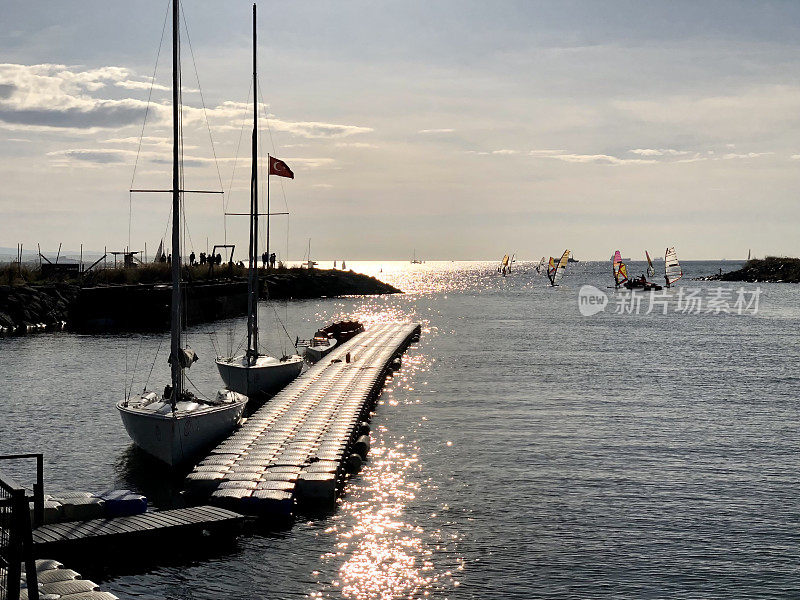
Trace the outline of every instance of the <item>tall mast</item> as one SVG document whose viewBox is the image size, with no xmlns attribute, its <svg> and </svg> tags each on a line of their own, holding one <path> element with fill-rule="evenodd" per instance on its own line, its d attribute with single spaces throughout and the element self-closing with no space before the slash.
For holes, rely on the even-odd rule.
<svg viewBox="0 0 800 600">
<path fill-rule="evenodd" d="M 255 364 L 258 354 L 258 326 L 257 311 L 258 291 L 257 262 L 258 208 L 258 103 L 256 51 L 257 46 L 256 29 L 256 5 L 253 3 L 253 85 L 254 95 L 252 147 L 251 182 L 251 210 L 250 233 L 250 247 L 248 289 L 248 348 L 246 357 L 248 365 Z"/>
<path fill-rule="evenodd" d="M 173 118 L 173 154 L 172 213 L 172 247 L 171 268 L 172 282 L 171 317 L 171 365 L 172 387 L 171 403 L 174 408 L 182 390 L 182 369 L 179 357 L 181 345 L 181 298 L 180 275 L 181 262 L 180 255 L 180 179 L 179 122 L 180 84 L 179 27 L 179 0 L 173 0 L 172 28 L 173 32 L 172 98 Z"/>
</svg>

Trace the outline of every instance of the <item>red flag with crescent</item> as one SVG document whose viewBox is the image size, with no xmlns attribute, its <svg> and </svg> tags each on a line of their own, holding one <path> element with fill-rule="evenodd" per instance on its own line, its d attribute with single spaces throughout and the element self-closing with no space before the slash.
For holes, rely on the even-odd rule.
<svg viewBox="0 0 800 600">
<path fill-rule="evenodd" d="M 274 175 L 294 179 L 294 174 L 285 162 L 279 159 L 269 156 L 269 175 Z"/>
</svg>

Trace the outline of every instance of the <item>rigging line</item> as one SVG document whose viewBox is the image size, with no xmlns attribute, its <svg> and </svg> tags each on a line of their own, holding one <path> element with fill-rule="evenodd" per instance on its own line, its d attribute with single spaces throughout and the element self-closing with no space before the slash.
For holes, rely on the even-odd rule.
<svg viewBox="0 0 800 600">
<path fill-rule="evenodd" d="M 205 103 L 201 85 L 191 42 L 188 25 L 183 8 L 181 6 L 181 15 L 183 18 L 187 41 L 189 45 L 193 66 L 203 109 L 204 119 L 205 119 L 215 165 L 218 176 L 220 190 L 224 191 L 218 159 L 207 113 L 207 109 Z M 224 236 L 225 242 L 227 245 L 227 230 L 226 217 L 223 210 L 223 216 Z M 223 194 L 223 207 L 224 205 L 224 192 Z"/>
<path fill-rule="evenodd" d="M 265 119 L 270 140 L 272 147 L 273 152 L 277 154 L 276 146 L 275 145 L 268 116 L 266 116 L 268 114 L 265 110 Z M 285 189 L 283 183 L 282 178 L 278 178 L 287 212 L 288 212 L 288 204 L 286 198 Z M 261 95 L 262 104 L 266 105 L 263 98 L 263 95 Z M 261 87 L 259 83 L 259 95 L 260 93 Z"/>
<path fill-rule="evenodd" d="M 210 342 L 211 344 L 216 357 L 218 358 L 221 356 L 218 351 L 217 349 L 217 345 L 215 342 L 215 338 L 216 332 L 212 331 L 208 333 Z"/>
<path fill-rule="evenodd" d="M 227 212 L 229 202 L 232 196 L 233 183 L 237 164 L 238 164 L 238 158 L 244 129 L 248 115 L 244 114 L 240 131 L 240 134 L 237 146 L 231 178 L 230 184 L 228 188 L 228 197 L 227 202 L 225 205 L 225 212 Z M 247 100 L 245 104 L 249 105 L 250 96 L 252 89 L 252 81 L 248 90 Z"/>
<path fill-rule="evenodd" d="M 268 116 L 269 113 L 265 110 L 264 112 L 265 116 L 264 118 L 266 123 L 269 136 L 273 152 L 277 154 L 277 152 L 274 141 Z M 286 244 L 286 253 L 285 258 L 288 262 L 289 248 L 289 220 L 291 215 L 287 214 L 286 223 L 286 236 L 285 240 Z M 278 178 L 281 189 L 282 195 L 286 212 L 289 213 L 288 203 L 285 191 L 284 183 L 281 178 Z M 259 82 L 258 88 L 262 103 L 266 106 L 261 91 L 262 87 Z"/>
<path fill-rule="evenodd" d="M 270 301 L 270 305 L 274 312 L 276 320 L 280 323 L 281 327 L 286 335 L 287 339 L 292 343 L 290 344 L 296 348 L 295 344 L 295 340 L 292 339 L 278 313 L 276 309 Z"/>
<path fill-rule="evenodd" d="M 135 361 L 132 375 L 130 385 L 126 392 L 126 397 L 129 397 L 132 393 L 136 371 L 138 367 L 138 362 L 142 347 L 143 343 L 143 338 L 144 337 L 140 336 L 140 342 Z"/>
<path fill-rule="evenodd" d="M 197 391 L 198 395 L 210 403 L 211 399 L 200 391 L 199 389 L 194 383 L 188 376 L 184 369 L 184 376 L 187 381 L 191 384 L 193 388 Z"/>
<path fill-rule="evenodd" d="M 139 141 L 129 189 L 133 189 L 135 177 L 141 150 L 143 139 L 154 87 L 159 59 L 169 14 L 170 2 L 168 0 L 161 34 L 161 38 L 159 44 L 150 88 L 149 89 L 145 112 Z M 131 238 L 132 202 L 132 196 L 129 191 L 129 209 L 128 242 L 130 252 Z"/>
<path fill-rule="evenodd" d="M 159 344 L 156 352 L 154 356 L 153 362 L 150 369 L 143 388 L 143 394 L 146 390 L 151 376 L 161 348 L 163 342 L 164 336 L 159 337 Z"/>
</svg>

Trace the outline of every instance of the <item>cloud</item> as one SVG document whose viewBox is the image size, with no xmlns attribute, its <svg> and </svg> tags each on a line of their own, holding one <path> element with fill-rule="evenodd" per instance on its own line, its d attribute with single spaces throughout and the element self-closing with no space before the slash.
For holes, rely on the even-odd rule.
<svg viewBox="0 0 800 600">
<path fill-rule="evenodd" d="M 357 142 L 339 142 L 334 145 L 340 148 L 353 148 L 374 149 L 379 147 L 374 144 L 369 143 Z M 291 147 L 289 146 L 283 146 L 286 147 Z M 301 146 L 300 144 L 296 146 Z"/>
<path fill-rule="evenodd" d="M 285 162 L 290 165 L 293 169 L 296 168 L 303 170 L 308 169 L 313 169 L 331 167 L 337 162 L 332 158 L 286 158 Z"/>
<path fill-rule="evenodd" d="M 24 65 L 18 64 L 0 64 L 0 120 L 6 127 L 39 130 L 91 130 L 120 127 L 141 123 L 148 103 L 138 98 L 100 98 L 95 94 L 108 85 L 130 90 L 148 90 L 151 85 L 149 78 L 139 79 L 128 69 L 119 67 L 105 67 L 90 69 L 53 64 Z M 267 113 L 268 105 L 262 105 L 263 126 L 299 137 L 314 139 L 339 139 L 371 132 L 372 128 L 348 124 L 329 123 L 320 121 L 293 121 L 281 119 Z M 204 125 L 207 119 L 219 129 L 240 131 L 242 121 L 250 116 L 251 107 L 247 103 L 227 101 L 207 109 L 183 105 L 183 126 Z M 168 104 L 151 101 L 149 122 L 155 126 L 167 124 L 172 114 Z M 153 89 L 168 90 L 165 86 L 155 84 Z"/>
<path fill-rule="evenodd" d="M 550 150 L 544 149 L 542 150 L 533 150 L 529 151 L 529 155 L 534 156 L 544 156 L 542 157 L 552 156 L 564 153 L 564 150 Z"/>
<path fill-rule="evenodd" d="M 629 152 L 643 156 L 659 156 L 664 155 L 662 151 L 655 149 L 634 149 L 629 151 Z"/>
<path fill-rule="evenodd" d="M 97 165 L 126 163 L 132 166 L 136 159 L 137 151 L 131 149 L 111 148 L 104 148 L 77 148 L 58 150 L 47 153 L 57 166 L 64 166 L 77 163 L 88 165 Z M 332 167 L 336 163 L 335 159 L 326 157 L 308 158 L 295 157 L 283 159 L 294 169 L 303 170 L 309 170 Z M 170 150 L 157 145 L 154 149 L 144 149 L 138 152 L 140 163 L 145 162 L 157 165 L 172 165 L 172 155 Z M 238 159 L 231 157 L 208 157 L 187 155 L 182 158 L 184 167 L 206 167 L 216 164 L 233 163 Z M 135 138 L 121 138 L 125 142 Z"/>
<path fill-rule="evenodd" d="M 653 164 L 659 161 L 652 159 L 623 159 L 615 156 L 603 154 L 582 154 L 566 153 L 562 151 L 546 150 L 531 150 L 528 155 L 544 158 L 549 158 L 571 163 L 590 164 L 627 165 Z"/>
<path fill-rule="evenodd" d="M 149 81 L 126 80 L 124 81 L 117 81 L 114 85 L 123 89 L 138 90 L 149 90 L 151 89 L 161 91 L 168 91 L 172 88 L 160 84 L 156 84 Z M 190 91 L 185 89 L 182 91 Z"/>
<path fill-rule="evenodd" d="M 420 134 L 434 134 L 449 133 L 453 133 L 456 129 L 448 128 L 440 128 L 438 129 L 422 129 L 417 132 Z"/>
<path fill-rule="evenodd" d="M 373 132 L 372 128 L 349 125 L 344 125 L 320 122 L 306 121 L 286 121 L 278 119 L 270 119 L 269 124 L 273 130 L 286 132 L 296 136 L 313 139 L 318 138 L 341 138 L 359 134 Z"/>
<path fill-rule="evenodd" d="M 511 155 L 518 154 L 518 150 L 506 149 L 501 149 L 492 151 L 493 156 L 494 155 Z"/>
<path fill-rule="evenodd" d="M 127 81 L 130 77 L 130 70 L 117 67 L 105 67 L 86 70 L 54 64 L 25 65 L 15 64 L 0 64 L 0 121 L 13 126 L 35 129 L 66 129 L 113 128 L 140 122 L 147 104 L 143 101 L 131 98 L 123 99 L 96 98 L 92 94 L 110 82 Z M 154 112 L 166 108 L 156 105 Z"/>
<path fill-rule="evenodd" d="M 758 153 L 750 152 L 748 153 L 728 153 L 721 156 L 722 160 L 757 158 L 774 154 L 773 152 L 764 152 Z"/>
<path fill-rule="evenodd" d="M 135 152 L 129 150 L 115 149 L 69 149 L 57 151 L 47 153 L 47 156 L 57 159 L 68 159 L 95 164 L 102 164 L 125 163 L 133 160 L 136 154 Z M 66 160 L 56 161 L 59 162 L 69 162 Z"/>
<path fill-rule="evenodd" d="M 669 148 L 655 149 L 633 149 L 628 152 L 642 156 L 670 156 L 674 157 L 691 155 L 695 152 L 687 150 L 678 150 Z"/>
</svg>

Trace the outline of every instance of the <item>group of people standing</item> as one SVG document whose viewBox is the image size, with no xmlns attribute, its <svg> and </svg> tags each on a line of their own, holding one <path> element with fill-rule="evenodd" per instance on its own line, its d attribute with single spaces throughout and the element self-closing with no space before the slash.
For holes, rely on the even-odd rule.
<svg viewBox="0 0 800 600">
<path fill-rule="evenodd" d="M 276 255 L 274 252 L 269 254 L 265 251 L 262 255 L 262 262 L 264 269 L 269 265 L 270 268 L 274 269 L 276 264 Z"/>
<path fill-rule="evenodd" d="M 212 265 L 220 265 L 222 262 L 222 258 L 221 254 L 217 253 L 216 255 L 210 253 L 208 254 L 202 251 L 199 255 L 199 263 L 197 262 L 197 258 L 193 250 L 189 256 L 189 261 L 191 266 L 194 266 L 196 264 L 203 265 L 207 264 Z"/>
<path fill-rule="evenodd" d="M 222 265 L 222 255 L 218 253 L 216 254 L 201 252 L 199 255 L 199 263 L 193 250 L 189 256 L 189 262 L 191 266 L 200 265 Z M 262 255 L 262 261 L 264 269 L 268 266 L 274 269 L 276 264 L 276 254 L 264 252 Z M 171 255 L 162 254 L 156 258 L 156 262 L 171 263 Z M 239 265 L 245 266 L 240 260 Z"/>
</svg>

